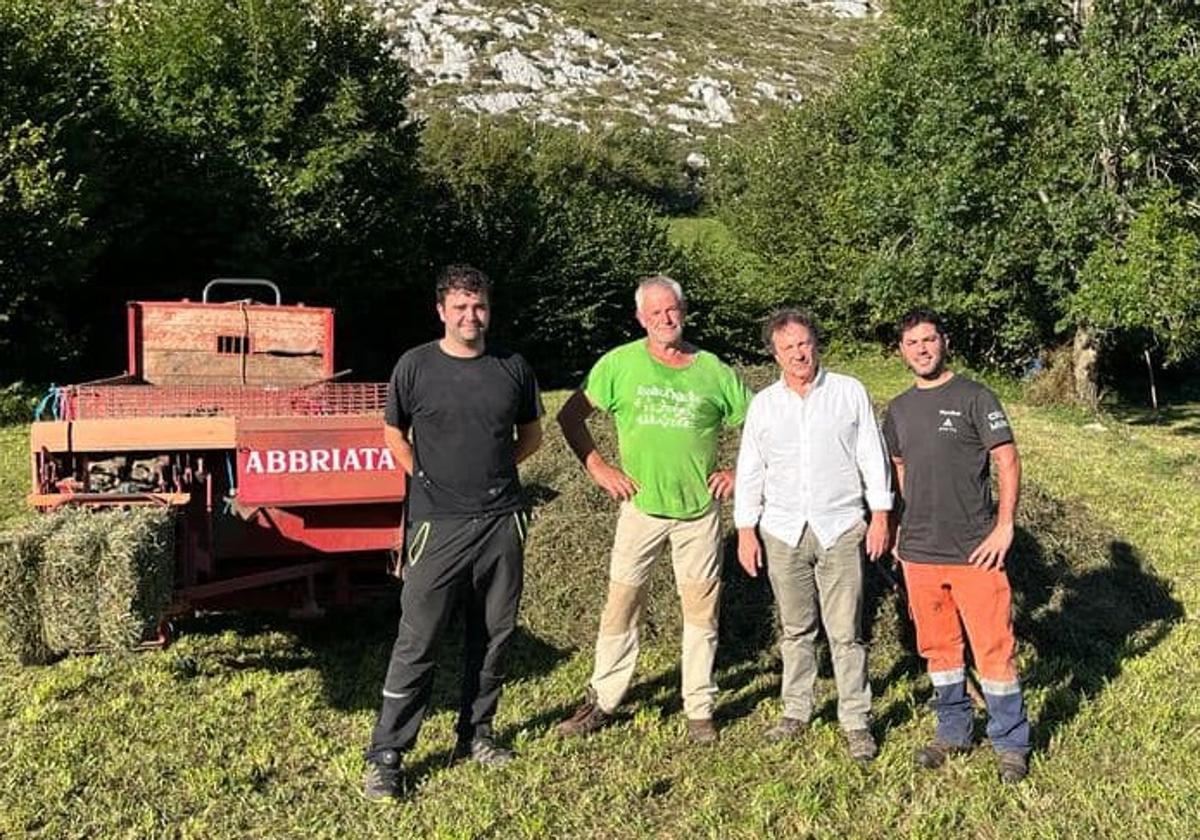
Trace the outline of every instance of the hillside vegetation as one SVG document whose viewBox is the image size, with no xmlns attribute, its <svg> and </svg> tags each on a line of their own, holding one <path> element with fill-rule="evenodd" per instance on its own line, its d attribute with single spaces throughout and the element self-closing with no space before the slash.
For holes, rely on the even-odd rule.
<svg viewBox="0 0 1200 840">
<path fill-rule="evenodd" d="M 506 0 L 363 0 L 385 31 L 389 51 L 414 69 L 414 107 L 425 113 L 450 110 L 483 115 L 508 114 L 587 131 L 614 124 L 662 129 L 678 139 L 694 143 L 726 133 L 731 125 L 756 119 L 772 108 L 796 103 L 831 85 L 861 44 L 879 29 L 880 4 L 861 0 L 615 0 L 603 3 L 557 0 L 540 3 L 519 3 Z"/>
<path fill-rule="evenodd" d="M 1193 836 L 1200 823 L 1200 787 L 1193 766 L 1200 711 L 1191 689 L 1200 675 L 1200 583 L 1193 568 L 1200 509 L 1196 487 L 1200 457 L 1192 426 L 1142 427 L 1067 411 L 1029 408 L 1007 387 L 1011 415 L 1027 468 L 1017 541 L 1012 559 L 1020 663 L 1036 732 L 1031 777 L 1017 789 L 1000 788 L 987 745 L 938 774 L 916 771 L 910 753 L 932 733 L 929 685 L 914 654 L 904 609 L 880 576 L 870 577 L 871 670 L 881 757 L 867 769 L 848 761 L 836 725 L 834 688 L 827 667 L 819 682 L 819 716 L 813 729 L 792 745 L 765 745 L 759 734 L 778 711 L 778 665 L 769 591 L 741 575 L 729 551 L 719 664 L 721 743 L 713 749 L 692 748 L 684 739 L 677 684 L 678 617 L 666 563 L 656 571 L 637 686 L 613 726 L 587 741 L 561 742 L 550 729 L 575 704 L 590 671 L 592 639 L 602 598 L 614 507 L 586 480 L 555 431 L 523 472 L 537 510 L 529 547 L 527 595 L 498 730 L 520 753 L 520 761 L 501 773 L 449 763 L 460 651 L 454 629 L 443 651 L 432 716 L 412 757 L 408 803 L 371 808 L 360 797 L 361 751 L 372 723 L 396 617 L 393 605 L 301 625 L 266 616 L 212 615 L 183 622 L 179 641 L 168 650 L 125 657 L 81 657 L 34 669 L 0 664 L 0 834 L 6 836 L 361 837 L 925 837 L 948 830 L 974 837 Z M 832 360 L 831 367 L 861 376 L 878 401 L 906 386 L 897 362 L 869 355 Z M 4 451 L 19 453 L 24 433 L 10 429 Z M 760 385 L 771 373 L 753 369 L 747 374 Z M 20 501 L 6 494 L 3 510 L 12 512 Z M 603 446 L 612 445 L 608 428 L 598 424 Z M 551 411 L 564 395 L 548 394 Z"/>
<path fill-rule="evenodd" d="M 366 379 L 385 376 L 398 348 L 427 338 L 437 327 L 423 301 L 436 268 L 454 260 L 476 262 L 496 280 L 499 321 L 515 349 L 543 359 L 546 382 L 574 383 L 597 349 L 629 333 L 624 301 L 638 276 L 665 270 L 689 289 L 700 339 L 728 355 L 747 356 L 763 312 L 787 299 L 810 306 L 839 338 L 887 342 L 897 313 L 921 300 L 947 312 L 959 351 L 976 364 L 1013 370 L 1045 364 L 1057 347 L 1074 344 L 1074 395 L 1094 405 L 1104 372 L 1134 358 L 1151 370 L 1194 364 L 1200 351 L 1199 78 L 1200 12 L 1192 1 L 892 0 L 882 24 L 812 16 L 818 3 L 742 2 L 511 5 L 500 3 L 302 0 L 146 0 L 101 4 L 0 0 L 0 343 L 8 380 L 73 381 L 119 373 L 123 349 L 109 337 L 126 299 L 190 297 L 211 276 L 273 276 L 289 299 L 337 306 L 341 317 L 341 363 Z M 626 74 L 660 90 L 662 107 L 694 111 L 687 125 L 715 128 L 702 148 L 664 124 L 605 118 L 606 109 L 631 110 L 625 85 L 598 81 L 577 107 L 596 117 L 586 128 L 474 113 L 437 50 L 448 51 L 494 96 L 516 96 L 515 84 L 554 95 L 554 61 L 568 85 L 592 72 Z M 733 92 L 802 75 L 816 65 L 829 71 L 812 90 L 736 127 L 723 118 Z M 668 241 L 665 218 L 701 212 L 721 217 L 731 236 L 683 247 Z M 672 51 L 680 65 L 669 80 L 640 69 L 644 58 Z M 843 25 L 869 36 L 839 40 Z M 729 78 L 704 75 L 725 61 Z"/>
<path fill-rule="evenodd" d="M 1096 415 L 1097 373 L 1196 365 L 1200 348 L 1200 9 L 1191 0 L 890 0 L 880 22 L 814 17 L 812 5 L 772 0 L 520 4 L 367 0 L 0 0 L 0 416 L 17 416 L 43 384 L 118 374 L 126 351 L 117 333 L 125 300 L 193 297 L 210 276 L 273 276 L 288 300 L 338 307 L 339 365 L 381 379 L 402 349 L 435 334 L 429 279 L 447 261 L 473 261 L 495 279 L 495 335 L 526 354 L 548 387 L 570 387 L 602 350 L 631 335 L 630 293 L 639 275 L 668 271 L 689 290 L 689 336 L 730 359 L 755 360 L 760 316 L 785 300 L 815 309 L 834 347 L 876 347 L 832 358 L 883 402 L 906 385 L 898 361 L 879 354 L 898 312 L 923 301 L 947 311 L 959 359 L 988 369 L 1009 404 L 1025 465 L 1024 496 L 1012 564 L 1020 656 L 1037 746 L 1028 782 L 1001 790 L 985 748 L 932 775 L 915 771 L 910 753 L 932 733 L 928 683 L 912 647 L 904 606 L 881 575 L 873 574 L 868 611 L 880 759 L 867 769 L 850 763 L 840 742 L 827 668 L 817 724 L 793 745 L 765 746 L 760 732 L 778 711 L 773 609 L 764 582 L 744 579 L 729 554 L 719 669 L 721 744 L 705 751 L 686 744 L 676 684 L 679 618 L 665 565 L 655 579 L 638 686 L 614 726 L 586 741 L 563 743 L 550 730 L 578 701 L 589 672 L 614 509 L 571 459 L 555 430 L 523 471 L 535 509 L 523 617 L 498 730 L 522 758 L 502 774 L 449 762 L 460 646 L 447 643 L 432 716 L 409 766 L 410 801 L 373 809 L 361 800 L 362 757 L 397 619 L 395 602 L 305 625 L 259 615 L 210 614 L 181 622 L 179 643 L 163 652 L 69 658 L 45 667 L 0 667 L 0 837 L 935 837 L 1193 837 L 1200 834 L 1200 723 L 1199 429 L 1195 404 Z M 22 516 L 28 471 L 26 427 L 0 424 L 0 524 Z M 1048 401 L 1077 396 L 1088 408 L 1039 406 L 1003 374 L 1053 359 Z M 450 37 L 417 61 L 412 25 Z M 510 114 L 489 116 L 483 102 L 517 102 Z"/>
</svg>

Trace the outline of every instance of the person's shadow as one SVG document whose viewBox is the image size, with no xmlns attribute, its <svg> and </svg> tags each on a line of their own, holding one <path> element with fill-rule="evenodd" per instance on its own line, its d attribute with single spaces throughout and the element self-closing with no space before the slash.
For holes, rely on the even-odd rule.
<svg viewBox="0 0 1200 840">
<path fill-rule="evenodd" d="M 1157 575 L 1135 548 L 1089 516 L 1083 505 L 1069 506 L 1035 489 L 1023 493 L 1022 506 L 1041 528 L 1019 527 L 1009 570 L 1014 589 L 1016 634 L 1020 643 L 1031 644 L 1036 653 L 1022 680 L 1029 686 L 1047 689 L 1045 701 L 1033 725 L 1034 747 L 1044 748 L 1056 731 L 1075 716 L 1083 702 L 1098 695 L 1122 671 L 1125 661 L 1142 656 L 1164 639 L 1184 613 L 1182 605 L 1173 595 L 1170 582 Z"/>
<path fill-rule="evenodd" d="M 203 669 L 262 670 L 281 673 L 314 668 L 320 675 L 323 698 L 328 707 L 346 712 L 377 711 L 400 615 L 398 586 L 395 598 L 343 610 L 332 610 L 320 620 L 293 621 L 272 613 L 215 614 L 186 621 L 186 634 L 217 636 L 231 630 L 248 636 L 270 630 L 283 631 L 291 642 L 206 658 Z M 464 656 L 464 628 L 461 609 L 457 609 L 445 627 L 436 650 L 436 667 L 427 718 L 443 710 L 458 711 Z M 543 640 L 524 626 L 517 627 L 505 655 L 506 683 L 540 677 L 556 668 L 569 653 Z M 407 783 L 414 784 L 453 761 L 450 743 L 406 768 Z M 519 722 L 496 733 L 502 743 L 527 724 Z M 195 676 L 195 665 L 176 669 L 180 679 Z M 362 732 L 364 748 L 369 731 Z"/>
<path fill-rule="evenodd" d="M 1022 682 L 1026 689 L 1046 689 L 1044 701 L 1032 719 L 1034 749 L 1045 749 L 1058 729 L 1072 719 L 1084 702 L 1098 695 L 1121 672 L 1126 660 L 1144 655 L 1167 636 L 1173 624 L 1184 616 L 1182 605 L 1171 593 L 1171 584 L 1153 571 L 1134 547 L 1118 538 L 1108 526 L 1096 520 L 1083 504 L 1057 500 L 1029 481 L 1023 487 L 1015 539 L 1006 564 L 1013 591 L 1014 628 L 1017 639 Z M 921 679 L 924 664 L 916 654 L 902 586 L 895 597 L 885 593 L 868 615 L 877 617 L 873 631 L 878 637 L 881 625 L 896 625 L 901 634 L 889 629 L 884 644 L 903 642 L 879 688 L 902 676 Z M 884 732 L 912 717 L 912 705 L 898 700 L 879 712 L 879 730 Z M 924 682 L 917 699 L 928 700 L 932 689 Z M 975 735 L 982 736 L 984 721 L 981 709 Z"/>
<path fill-rule="evenodd" d="M 1099 694 L 1121 671 L 1126 660 L 1146 653 L 1165 637 L 1184 611 L 1167 582 L 1152 571 L 1135 550 L 1079 504 L 1058 501 L 1027 481 L 1024 488 L 1017 535 L 1007 563 L 1014 592 L 1014 622 L 1019 645 L 1032 647 L 1020 653 L 1025 686 L 1047 690 L 1033 720 L 1035 748 L 1044 748 L 1086 700 Z M 575 507 L 589 512 L 575 517 L 550 516 L 535 525 L 527 551 L 526 588 L 521 624 L 508 652 L 508 680 L 534 679 L 551 673 L 575 652 L 592 648 L 606 585 L 605 563 L 615 511 L 583 504 Z M 320 672 L 325 700 L 333 708 L 352 711 L 376 710 L 399 614 L 397 599 L 310 623 L 268 622 L 261 617 L 224 615 L 193 620 L 187 632 L 258 631 L 278 627 L 294 634 L 296 643 L 240 652 L 204 667 L 265 668 L 281 672 L 313 667 Z M 735 534 L 727 529 L 717 673 L 722 693 L 716 716 L 727 722 L 748 716 L 779 691 L 778 624 L 765 571 L 752 580 L 737 566 Z M 880 698 L 897 678 L 915 683 L 915 695 L 876 705 L 876 735 L 886 741 L 887 731 L 908 721 L 930 693 L 915 646 L 902 585 L 868 565 L 863 633 L 871 645 L 870 663 L 874 695 Z M 656 571 L 642 627 L 644 645 L 677 640 L 681 622 L 668 561 L 664 557 Z M 447 626 L 439 652 L 430 712 L 458 709 L 462 659 L 462 619 L 456 618 Z M 659 706 L 663 715 L 680 711 L 678 667 L 636 681 L 619 718 L 645 703 Z M 544 733 L 572 710 L 574 698 L 497 733 L 502 741 L 515 729 Z M 449 747 L 410 768 L 410 779 L 420 779 L 449 762 Z M 836 721 L 836 699 L 830 696 L 815 712 L 819 718 Z M 820 677 L 832 677 L 827 648 L 819 643 Z"/>
</svg>

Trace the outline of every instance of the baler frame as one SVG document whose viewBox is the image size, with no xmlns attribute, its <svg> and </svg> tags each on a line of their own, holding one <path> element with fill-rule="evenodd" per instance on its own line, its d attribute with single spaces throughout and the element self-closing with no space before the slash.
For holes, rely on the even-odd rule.
<svg viewBox="0 0 1200 840">
<path fill-rule="evenodd" d="M 333 603 L 348 604 L 352 599 L 351 576 L 368 569 L 380 573 L 391 570 L 403 538 L 404 476 L 384 443 L 382 418 L 387 384 L 342 382 L 333 371 L 333 310 L 282 305 L 279 287 L 270 281 L 218 278 L 205 286 L 201 302 L 133 302 L 128 305 L 129 369 L 120 377 L 56 388 L 49 406 L 53 418 L 33 423 L 30 437 L 31 505 L 44 510 L 68 504 L 92 507 L 164 505 L 177 511 L 176 586 L 172 614 L 203 606 L 245 604 L 249 592 L 300 579 L 307 583 L 301 596 L 308 613 L 316 612 L 317 577 L 331 575 Z M 235 283 L 273 289 L 275 303 L 209 302 L 210 289 Z"/>
</svg>

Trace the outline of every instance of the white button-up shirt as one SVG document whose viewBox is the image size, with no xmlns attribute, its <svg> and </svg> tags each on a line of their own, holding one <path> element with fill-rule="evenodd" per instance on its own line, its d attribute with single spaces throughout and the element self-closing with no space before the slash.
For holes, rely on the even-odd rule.
<svg viewBox="0 0 1200 840">
<path fill-rule="evenodd" d="M 734 517 L 737 528 L 757 526 L 788 545 L 797 546 L 807 525 L 826 549 L 863 518 L 863 502 L 874 512 L 892 509 L 890 465 L 867 392 L 858 379 L 820 369 L 806 396 L 801 396 L 781 379 L 756 395 L 752 400 L 742 432 L 736 475 Z"/>
</svg>

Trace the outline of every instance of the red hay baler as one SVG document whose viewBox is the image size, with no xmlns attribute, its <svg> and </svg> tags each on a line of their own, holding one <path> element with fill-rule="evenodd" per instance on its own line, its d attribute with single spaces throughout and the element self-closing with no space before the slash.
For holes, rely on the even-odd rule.
<svg viewBox="0 0 1200 840">
<path fill-rule="evenodd" d="M 317 613 L 319 600 L 343 605 L 372 581 L 377 586 L 402 542 L 405 477 L 383 440 L 383 416 L 387 384 L 341 382 L 334 368 L 334 312 L 327 308 L 282 304 L 279 288 L 268 280 L 218 279 L 206 285 L 201 302 L 138 301 L 127 304 L 128 370 L 122 377 L 56 388 L 49 400 L 50 419 L 37 419 L 31 429 L 32 505 L 45 510 L 68 504 L 94 506 L 165 505 L 177 512 L 174 613 L 197 608 L 290 604 Z M 264 287 L 275 293 L 273 305 L 246 300 L 209 302 L 210 290 L 225 285 Z"/>
</svg>

